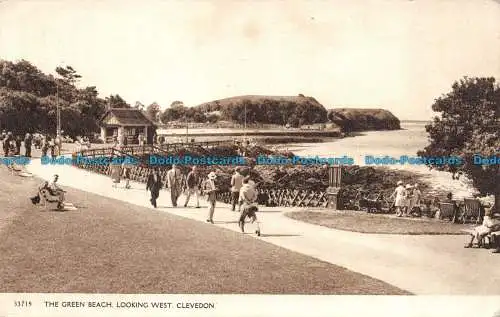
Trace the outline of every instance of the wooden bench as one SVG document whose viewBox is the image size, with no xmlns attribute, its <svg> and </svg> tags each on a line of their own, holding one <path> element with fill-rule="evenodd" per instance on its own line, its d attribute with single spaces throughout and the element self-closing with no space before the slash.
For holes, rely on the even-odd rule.
<svg viewBox="0 0 500 317">
<path fill-rule="evenodd" d="M 490 240 L 490 244 L 491 242 L 495 245 L 493 246 L 500 249 L 500 231 L 494 231 L 496 232 L 492 232 L 488 235 Z"/>
<path fill-rule="evenodd" d="M 454 222 L 455 221 L 455 217 L 456 205 L 452 203 L 439 203 L 439 219 L 443 219 L 447 218 L 451 220 L 450 221 Z"/>
<path fill-rule="evenodd" d="M 55 205 L 57 209 L 62 210 L 62 208 L 59 208 L 59 203 L 60 201 L 58 197 L 56 196 L 51 195 L 51 194 L 48 189 L 44 188 L 39 191 L 41 205 L 47 210 L 51 205 L 52 209 Z"/>
<path fill-rule="evenodd" d="M 482 221 L 482 217 L 481 206 L 480 201 L 475 199 L 465 198 L 464 201 L 463 211 L 460 217 L 463 223 L 464 223 L 469 219 L 474 219 L 476 224 L 478 224 Z"/>
<path fill-rule="evenodd" d="M 500 231 L 494 231 L 496 232 L 492 232 L 484 237 L 482 241 L 476 241 L 477 244 L 481 246 L 485 246 L 492 247 L 495 245 L 500 248 Z M 476 236 L 476 232 L 474 228 L 470 228 L 468 229 L 462 229 L 461 231 L 465 233 L 467 233 L 472 236 Z"/>
<path fill-rule="evenodd" d="M 56 209 L 61 211 L 70 210 L 77 210 L 77 208 L 71 203 L 66 202 L 65 203 L 64 198 L 61 203 L 59 197 L 55 196 L 52 195 L 47 188 L 43 188 L 39 190 L 40 200 L 40 204 L 42 205 L 45 210 L 51 209 L 52 210 Z"/>
</svg>

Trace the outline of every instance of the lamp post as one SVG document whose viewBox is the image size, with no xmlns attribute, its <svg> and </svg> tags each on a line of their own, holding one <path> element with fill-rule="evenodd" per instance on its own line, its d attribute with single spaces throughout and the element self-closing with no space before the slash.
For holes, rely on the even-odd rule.
<svg viewBox="0 0 500 317">
<path fill-rule="evenodd" d="M 60 137 L 61 131 L 61 123 L 60 108 L 59 95 L 58 82 L 56 79 L 56 97 L 57 101 L 56 106 L 57 125 L 56 130 L 56 136 L 59 137 Z"/>
<path fill-rule="evenodd" d="M 185 116 L 186 130 L 186 143 L 189 143 L 189 139 L 188 134 L 189 132 L 188 127 L 188 123 L 187 116 Z"/>
</svg>

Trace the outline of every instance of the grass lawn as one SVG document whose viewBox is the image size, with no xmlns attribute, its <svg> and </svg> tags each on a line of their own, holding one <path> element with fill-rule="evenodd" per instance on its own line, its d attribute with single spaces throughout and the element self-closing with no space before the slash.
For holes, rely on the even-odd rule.
<svg viewBox="0 0 500 317">
<path fill-rule="evenodd" d="M 304 211 L 287 212 L 285 216 L 298 220 L 335 229 L 364 233 L 391 234 L 425 235 L 441 235 L 445 234 L 452 235 L 464 234 L 460 229 L 471 228 L 471 224 L 455 224 L 448 222 L 422 218 L 413 219 L 405 218 L 398 218 L 394 216 L 369 214 L 364 212 L 356 211 L 323 211 L 308 210 Z"/>
<path fill-rule="evenodd" d="M 185 293 L 282 294 L 409 294 L 404 291 L 380 281 L 316 259 L 295 253 L 240 233 L 222 229 L 211 225 L 140 207 L 80 191 L 72 190 L 68 192 L 68 199 L 78 207 L 77 211 L 58 212 L 52 211 L 43 212 L 42 208 L 32 205 L 28 197 L 32 195 L 40 180 L 10 175 L 4 166 L 0 166 L 0 284 L 0 292 L 27 292 L 132 293 Z"/>
</svg>

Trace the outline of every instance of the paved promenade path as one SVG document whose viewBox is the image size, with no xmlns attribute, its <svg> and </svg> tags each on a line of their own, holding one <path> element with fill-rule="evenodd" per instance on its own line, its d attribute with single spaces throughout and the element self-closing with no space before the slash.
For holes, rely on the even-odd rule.
<svg viewBox="0 0 500 317">
<path fill-rule="evenodd" d="M 376 278 L 416 294 L 429 295 L 467 294 L 482 295 L 500 295 L 500 256 L 483 249 L 463 249 L 466 236 L 445 235 L 441 236 L 366 234 L 342 231 L 296 221 L 285 216 L 283 212 L 293 210 L 289 208 L 264 208 L 257 214 L 261 222 L 262 236 L 255 238 Z M 111 178 L 70 166 L 42 165 L 39 160 L 34 160 L 27 167 L 30 172 L 44 179 L 49 179 L 56 173 L 60 175 L 60 184 L 133 204 L 152 208 L 149 202 L 149 194 L 142 183 L 131 182 L 132 188 L 127 190 L 122 182 L 118 188 L 112 188 Z M 162 190 L 158 202 L 159 210 L 198 221 L 206 222 L 207 214 L 207 203 L 205 199 L 200 200 L 202 208 L 171 208 L 169 191 Z M 217 202 L 214 219 L 215 224 L 205 224 L 216 229 L 240 231 L 237 224 L 238 213 L 231 212 L 228 205 Z M 246 224 L 246 231 L 253 235 L 254 228 L 253 224 Z M 180 196 L 179 205 L 183 206 L 186 197 Z M 85 205 L 85 202 L 78 202 L 74 205 Z M 85 212 L 85 208 L 80 210 L 70 212 Z M 194 206 L 193 197 L 189 206 Z"/>
</svg>

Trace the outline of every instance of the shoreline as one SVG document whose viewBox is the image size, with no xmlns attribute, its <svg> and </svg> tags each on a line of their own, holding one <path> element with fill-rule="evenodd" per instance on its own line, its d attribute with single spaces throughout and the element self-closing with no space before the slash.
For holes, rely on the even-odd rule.
<svg viewBox="0 0 500 317">
<path fill-rule="evenodd" d="M 306 131 L 294 130 L 290 131 L 284 130 L 285 131 L 273 130 L 266 130 L 258 131 L 260 130 L 242 131 L 226 131 L 229 129 L 219 129 L 222 130 L 227 130 L 223 132 L 217 132 L 218 129 L 191 129 L 186 133 L 185 129 L 183 132 L 177 133 L 172 132 L 166 133 L 157 132 L 157 134 L 166 137 L 196 137 L 205 136 L 209 133 L 212 137 L 221 136 L 259 136 L 264 137 L 281 136 L 286 137 L 290 136 L 315 137 L 322 137 L 341 138 L 343 134 L 339 131 Z M 194 130 L 200 130 L 195 132 L 189 132 Z"/>
</svg>

